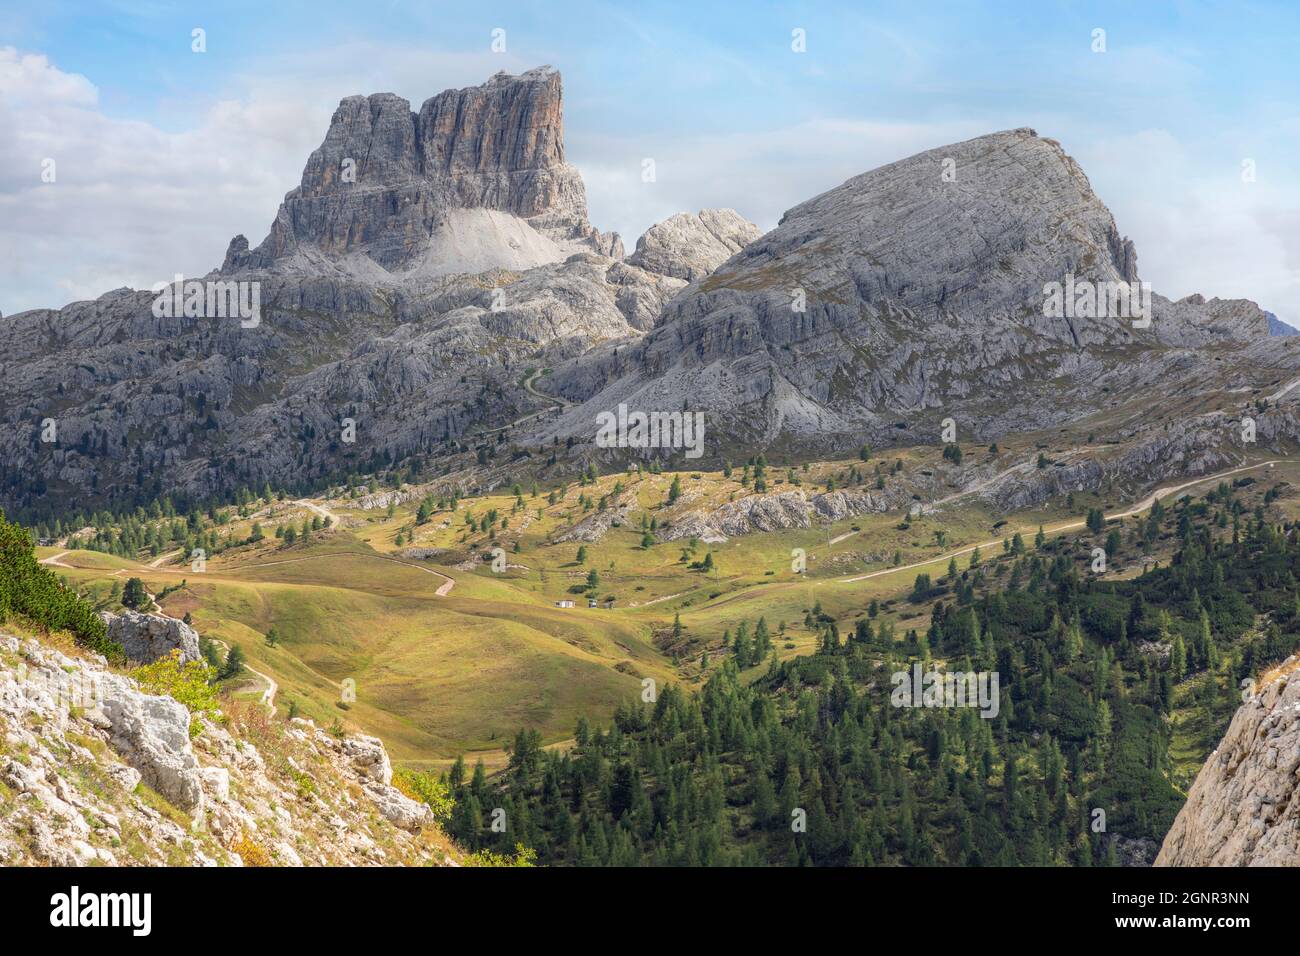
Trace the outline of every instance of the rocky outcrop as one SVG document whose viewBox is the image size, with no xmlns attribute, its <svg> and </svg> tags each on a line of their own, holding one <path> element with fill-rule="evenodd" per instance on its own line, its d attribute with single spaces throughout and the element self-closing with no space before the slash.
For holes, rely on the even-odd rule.
<svg viewBox="0 0 1300 956">
<path fill-rule="evenodd" d="M 1253 302 L 1151 296 L 1151 319 L 1102 312 L 1049 307 L 1049 283 L 1099 290 L 1138 280 L 1137 255 L 1075 161 L 1054 141 L 1019 128 L 935 149 L 865 173 L 786 212 L 776 228 L 749 244 L 670 301 L 652 332 L 620 356 L 620 371 L 611 371 L 612 356 L 592 354 L 555 370 L 551 386 L 584 404 L 565 413 L 550 429 L 559 438 L 583 436 L 595 414 L 624 404 L 643 411 L 706 410 L 715 436 L 708 455 L 792 442 L 806 453 L 842 448 L 864 438 L 876 445 L 935 440 L 946 416 L 979 437 L 1044 428 L 1110 405 L 1113 396 L 1184 385 L 1188 374 L 1220 382 L 1228 368 L 1252 375 L 1241 349 L 1265 335 L 1265 314 Z M 1300 350 L 1288 349 L 1267 362 L 1300 368 Z"/>
<path fill-rule="evenodd" d="M 92 655 L 72 657 L 36 641 L 0 636 L 0 865 L 337 865 L 450 864 L 460 854 L 437 830 L 428 807 L 393 786 L 393 767 L 381 743 L 376 738 L 336 736 L 301 718 L 268 722 L 262 713 L 235 709 L 219 722 L 193 715 L 175 699 L 145 693 L 129 678 L 108 669 L 103 659 Z"/>
<path fill-rule="evenodd" d="M 309 157 L 299 186 L 287 195 L 265 242 L 250 252 L 243 237 L 235 237 L 222 268 L 227 273 L 268 266 L 299 253 L 297 267 L 314 262 L 316 251 L 336 260 L 360 254 L 389 272 L 415 268 L 419 273 L 480 272 L 492 267 L 527 268 L 561 259 L 579 246 L 616 258 L 623 254 L 617 235 L 602 236 L 588 223 L 585 191 L 579 172 L 565 161 L 561 79 L 558 72 L 544 66 L 517 76 L 499 73 L 483 85 L 438 93 L 413 113 L 409 101 L 388 92 L 342 99 L 321 146 Z"/>
<path fill-rule="evenodd" d="M 126 610 L 120 613 L 100 612 L 100 616 L 106 625 L 108 639 L 121 645 L 128 660 L 138 663 L 150 663 L 168 655 L 174 650 L 179 650 L 182 662 L 198 660 L 200 656 L 199 636 L 192 627 L 181 620 L 164 615 Z"/>
<path fill-rule="evenodd" d="M 679 213 L 653 226 L 638 239 L 635 251 L 626 261 L 648 271 L 690 282 L 704 278 L 742 249 L 760 237 L 762 233 L 758 227 L 730 209 L 706 209 L 697 213 Z"/>
<path fill-rule="evenodd" d="M 1207 758 L 1157 855 L 1155 866 L 1300 866 L 1300 671 L 1300 661 L 1292 658 L 1240 706 L 1217 749 Z"/>
<path fill-rule="evenodd" d="M 110 743 L 128 765 L 140 773 L 141 779 L 179 809 L 188 812 L 200 810 L 203 802 L 203 789 L 199 766 L 190 741 L 190 715 L 185 706 L 171 698 L 140 693 L 125 679 L 107 673 L 97 676 L 102 696 L 97 707 L 88 713 L 87 720 L 108 732 Z"/>
<path fill-rule="evenodd" d="M 910 502 L 912 484 L 905 487 L 896 481 L 880 491 L 844 490 L 807 495 L 802 489 L 750 495 L 709 510 L 693 509 L 674 517 L 669 525 L 660 531 L 659 538 L 667 541 L 695 538 L 708 542 L 718 542 L 752 533 L 809 528 L 815 521 L 824 522 L 900 509 Z"/>
<path fill-rule="evenodd" d="M 802 491 L 787 491 L 762 495 L 751 495 L 723 505 L 704 517 L 705 526 L 716 530 L 720 535 L 731 537 L 756 531 L 767 532 L 795 528 L 807 528 L 811 524 L 809 503 Z M 677 540 L 682 530 L 676 520 L 662 536 L 666 540 Z"/>
<path fill-rule="evenodd" d="M 393 776 L 392 766 L 381 741 L 377 738 L 362 735 L 358 735 L 339 742 L 339 749 L 355 768 L 367 778 L 384 785 L 390 784 Z"/>
<path fill-rule="evenodd" d="M 579 520 L 569 528 L 554 536 L 553 543 L 582 542 L 589 543 L 599 541 L 613 528 L 627 522 L 632 509 L 636 506 L 636 498 L 631 492 L 626 492 L 613 502 L 608 502 L 606 508 L 595 511 Z"/>
<path fill-rule="evenodd" d="M 814 514 L 820 519 L 832 521 L 869 514 L 879 513 L 898 508 L 905 504 L 909 496 L 902 494 L 896 487 L 883 489 L 879 491 L 834 491 L 815 495 L 810 502 Z"/>
</svg>

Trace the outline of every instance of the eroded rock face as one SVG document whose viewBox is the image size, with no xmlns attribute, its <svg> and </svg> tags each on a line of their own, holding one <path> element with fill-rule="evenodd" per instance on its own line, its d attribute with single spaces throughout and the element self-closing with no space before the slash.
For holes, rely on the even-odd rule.
<svg viewBox="0 0 1300 956">
<path fill-rule="evenodd" d="M 790 491 L 771 494 L 750 496 L 722 505 L 706 519 L 708 524 L 726 536 L 734 536 L 756 530 L 765 532 L 793 528 L 805 528 L 810 526 L 809 503 L 802 491 Z M 671 540 L 674 529 L 670 529 L 665 537 Z"/>
<path fill-rule="evenodd" d="M 138 663 L 150 663 L 168 655 L 174 650 L 179 650 L 182 663 L 200 659 L 199 636 L 195 630 L 181 620 L 164 615 L 143 613 L 131 610 L 126 610 L 120 613 L 99 612 L 106 625 L 108 638 L 122 646 L 128 660 Z"/>
<path fill-rule="evenodd" d="M 1218 748 L 1206 760 L 1156 858 L 1155 866 L 1300 866 L 1300 675 L 1293 671 L 1268 683 L 1239 708 Z M 1299 662 L 1292 657 L 1283 668 L 1294 668 Z"/>
<path fill-rule="evenodd" d="M 1047 308 L 1047 283 L 1089 283 L 1095 288 L 1139 280 L 1136 254 L 1074 160 L 1054 141 L 1022 128 L 941 147 L 865 173 L 788 211 L 777 226 L 670 300 L 654 330 L 618 358 L 594 353 L 555 370 L 551 386 L 584 405 L 568 412 L 553 427 L 558 437 L 579 436 L 594 415 L 622 404 L 646 411 L 705 410 L 715 439 L 711 453 L 774 445 L 787 438 L 806 451 L 832 449 L 865 437 L 874 444 L 935 439 L 941 419 L 950 415 L 979 436 L 1043 428 L 1111 404 L 1111 397 L 1238 369 L 1253 372 L 1238 350 L 1267 335 L 1266 317 L 1254 302 L 1151 297 L 1151 326 L 1135 326 L 1132 316 L 1083 317 Z M 1275 358 L 1296 370 L 1300 352 L 1290 349 Z M 651 235 L 630 261 L 651 257 Z M 912 427 L 905 437 L 892 430 L 901 419 Z"/>
<path fill-rule="evenodd" d="M 578 244 L 612 257 L 623 254 L 617 236 L 603 236 L 588 223 L 585 191 L 579 172 L 564 160 L 562 82 L 559 73 L 544 66 L 515 77 L 501 72 L 482 85 L 439 93 L 413 113 L 409 101 L 390 93 L 346 97 L 339 105 L 322 144 L 308 159 L 300 185 L 286 196 L 265 243 L 250 252 L 246 242 L 232 244 L 222 271 L 266 267 L 301 250 L 318 250 L 335 259 L 359 253 L 391 272 L 431 259 L 423 273 L 479 272 L 491 267 L 527 268 L 562 258 Z"/>
<path fill-rule="evenodd" d="M 690 282 L 704 278 L 742 249 L 760 237 L 763 232 L 733 209 L 704 209 L 698 213 L 679 213 L 653 226 L 638 239 L 634 253 L 626 261 L 648 271 Z"/>
<path fill-rule="evenodd" d="M 172 698 L 143 694 L 121 678 L 105 674 L 102 679 L 103 697 L 98 708 L 108 722 L 112 745 L 129 765 L 140 773 L 144 782 L 180 809 L 189 812 L 201 809 L 203 802 L 202 775 L 189 738 L 190 714 L 186 707 Z"/>
<path fill-rule="evenodd" d="M 301 718 L 257 723 L 258 747 L 240 735 L 247 729 L 237 713 L 220 723 L 197 718 L 197 736 L 190 738 L 192 714 L 174 699 L 145 694 L 133 680 L 109 670 L 101 657 L 71 657 L 40 642 L 0 633 L 0 740 L 7 755 L 0 757 L 0 781 L 8 788 L 0 818 L 0 863 L 7 865 L 283 865 L 455 865 L 450 843 L 436 849 L 419 831 L 436 824 L 427 805 L 410 798 L 392 785 L 392 763 L 376 738 L 336 736 Z M 137 790 L 142 781 L 172 806 L 172 812 L 161 812 L 156 797 Z"/>
<path fill-rule="evenodd" d="M 809 528 L 815 522 L 827 522 L 902 508 L 910 502 L 914 484 L 904 485 L 892 481 L 886 488 L 879 490 L 840 490 L 809 495 L 800 489 L 749 495 L 723 504 L 711 510 L 693 509 L 675 517 L 669 526 L 660 532 L 659 538 L 668 541 L 695 537 L 707 542 L 718 542 L 752 533 Z"/>
<path fill-rule="evenodd" d="M 606 509 L 595 511 L 581 519 L 572 526 L 554 537 L 553 543 L 580 542 L 589 543 L 599 541 L 614 527 L 626 523 L 637 503 L 634 493 L 626 492 L 619 499 L 608 503 Z"/>
<path fill-rule="evenodd" d="M 378 738 L 362 735 L 358 735 L 340 741 L 339 748 L 365 776 L 379 783 L 386 785 L 391 784 L 393 773 L 391 764 L 382 743 Z"/>
</svg>

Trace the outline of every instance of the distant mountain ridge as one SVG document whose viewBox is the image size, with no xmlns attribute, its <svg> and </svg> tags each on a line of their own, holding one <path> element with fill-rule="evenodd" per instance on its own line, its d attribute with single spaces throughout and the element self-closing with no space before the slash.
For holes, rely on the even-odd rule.
<svg viewBox="0 0 1300 956">
<path fill-rule="evenodd" d="M 704 275 L 759 230 L 730 210 L 705 210 L 694 220 L 718 223 L 721 237 L 697 248 L 694 231 L 657 231 L 652 258 L 625 263 L 620 239 L 590 226 L 581 176 L 564 158 L 562 77 L 547 66 L 516 76 L 498 74 L 481 86 L 440 93 L 414 113 L 405 99 L 386 93 L 345 98 L 259 246 L 238 235 L 207 283 L 257 283 L 262 311 L 256 324 L 184 314 L 153 315 L 153 292 L 118 289 L 92 301 L 9 316 L 0 325 L 0 502 L 10 508 L 79 508 L 147 501 L 165 493 L 202 497 L 267 482 L 295 486 L 431 454 L 446 462 L 465 450 L 472 433 L 492 434 L 555 406 L 530 386 L 525 376 L 610 341 L 633 340 L 654 324 L 666 300 L 687 284 L 680 274 Z M 54 423 L 53 441 L 42 441 L 46 422 Z M 356 430 L 344 440 L 345 418 Z"/>
<path fill-rule="evenodd" d="M 1050 317 L 1044 307 L 1047 282 L 1099 287 L 1138 282 L 1137 254 L 1078 166 L 1055 141 L 1020 128 L 934 149 L 866 173 L 789 210 L 776 227 L 670 301 L 652 332 L 629 348 L 569 362 L 552 380 L 570 401 L 583 401 L 555 426 L 555 435 L 581 436 L 595 411 L 614 407 L 706 409 L 715 430 L 750 446 L 850 447 L 864 437 L 884 442 L 902 419 L 915 440 L 936 440 L 940 419 L 954 416 L 967 436 L 1046 427 L 1100 407 L 1099 385 L 1112 392 L 1143 388 L 1175 372 L 1185 381 L 1186 349 L 1238 349 L 1267 335 L 1265 314 L 1254 302 L 1189 296 L 1174 302 L 1152 293 L 1152 320 L 1147 328 L 1127 317 Z"/>
<path fill-rule="evenodd" d="M 1268 322 L 1268 334 L 1271 336 L 1287 336 L 1300 335 L 1300 330 L 1280 320 L 1273 312 L 1264 312 Z"/>
<path fill-rule="evenodd" d="M 564 157 L 561 77 L 541 68 L 433 96 L 416 111 L 392 93 L 345 98 L 258 247 L 238 235 L 208 282 L 258 283 L 263 312 L 255 328 L 217 317 L 153 315 L 151 291 L 117 290 L 90 302 L 8 316 L 0 326 L 0 503 L 11 508 L 65 508 L 147 502 L 166 492 L 200 498 L 267 483 L 291 488 L 416 460 L 471 484 L 509 480 L 522 471 L 547 480 L 571 478 L 597 458 L 621 461 L 630 451 L 593 447 L 596 419 L 623 404 L 638 411 L 700 411 L 708 421 L 707 459 L 741 459 L 773 447 L 797 457 L 851 447 L 937 440 L 941 423 L 952 418 L 964 439 L 1046 428 L 1114 408 L 1121 398 L 1259 391 L 1300 374 L 1300 349 L 1268 335 L 1268 319 L 1253 301 L 1150 296 L 1152 320 L 1048 314 L 1043 298 L 1048 283 L 1103 287 L 1138 283 L 1137 255 L 1075 161 L 1055 142 L 1027 129 L 1009 130 L 928 151 L 868 172 L 791 209 L 767 236 L 730 209 L 678 214 L 649 229 L 626 259 L 620 239 L 589 224 L 582 178 Z M 1209 467 L 1240 455 L 1239 443 L 1214 416 L 1183 417 L 1164 430 L 1161 404 L 1149 402 L 1120 440 L 1142 443 L 1135 460 Z M 1291 411 L 1259 422 L 1266 441 L 1300 433 Z"/>
<path fill-rule="evenodd" d="M 300 185 L 287 195 L 265 241 L 251 252 L 240 236 L 231 243 L 222 272 L 271 267 L 284 257 L 294 257 L 293 268 L 301 269 L 320 259 L 316 252 L 334 258 L 360 253 L 387 270 L 419 269 L 421 256 L 457 225 L 485 233 L 478 241 L 496 245 L 497 260 L 481 259 L 484 268 L 507 263 L 526 268 L 561 259 L 580 248 L 620 258 L 623 250 L 617 234 L 603 235 L 588 223 L 585 190 L 578 170 L 565 162 L 562 121 L 562 85 L 559 73 L 546 66 L 515 76 L 499 73 L 481 86 L 439 93 L 412 113 L 409 101 L 390 93 L 346 97 L 335 112 L 322 145 L 309 156 Z M 465 215 L 468 211 L 502 213 L 523 221 L 516 224 L 505 216 Z"/>
</svg>

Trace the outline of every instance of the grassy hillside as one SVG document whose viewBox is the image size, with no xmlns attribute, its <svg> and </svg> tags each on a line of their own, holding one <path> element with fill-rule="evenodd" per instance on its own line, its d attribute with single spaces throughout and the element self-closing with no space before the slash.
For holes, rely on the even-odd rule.
<svg viewBox="0 0 1300 956">
<path fill-rule="evenodd" d="M 1247 484 L 1156 508 L 1135 530 L 1166 560 L 1138 577 L 1110 580 L 1090 572 L 1091 534 L 1070 534 L 934 581 L 906 603 L 927 608 L 928 627 L 899 635 L 867 618 L 844 634 L 833 619 L 824 624 L 817 653 L 768 667 L 748 684 L 729 655 L 699 695 L 668 688 L 653 704 L 622 707 L 607 727 L 579 723 L 571 752 L 543 753 L 525 730 L 517 735 L 507 772 L 488 780 L 455 767 L 453 831 L 470 845 L 492 847 L 508 840 L 482 825 L 491 808 L 504 809 L 510 840 L 524 839 L 546 862 L 583 865 L 1117 865 L 1124 860 L 1149 863 L 1183 801 L 1190 776 L 1219 738 L 1239 699 L 1237 688 L 1300 648 L 1300 526 L 1280 518 L 1295 507 L 1281 484 L 1264 489 Z M 997 708 L 898 707 L 893 688 L 915 668 L 1000 674 Z"/>
<path fill-rule="evenodd" d="M 1075 532 L 1094 503 L 1114 510 L 1129 502 L 1084 496 L 1021 515 L 997 516 L 974 495 L 954 500 L 935 513 L 912 517 L 899 510 L 709 542 L 663 539 L 673 523 L 755 493 L 757 470 L 742 466 L 729 472 L 631 473 L 593 477 L 558 488 L 507 488 L 473 498 L 413 489 L 401 503 L 362 508 L 360 495 L 337 494 L 300 503 L 264 497 L 205 515 L 145 517 L 136 524 L 99 528 L 98 545 L 144 542 L 127 555 L 49 547 L 38 553 L 106 607 L 117 606 L 114 585 L 138 575 L 171 615 L 189 614 L 202 635 L 242 647 L 252 666 L 278 682 L 277 706 L 380 735 L 400 762 L 443 767 L 462 753 L 496 768 L 506 762 L 503 746 L 520 726 L 535 728 L 545 745 L 569 746 L 577 718 L 607 719 L 620 703 L 640 697 L 643 679 L 700 688 L 728 650 L 722 642 L 742 624 L 763 618 L 773 634 L 771 653 L 780 662 L 816 651 L 826 619 L 847 632 L 866 615 L 898 634 L 929 627 L 930 607 L 905 600 L 920 572 L 943 578 L 954 555 L 964 571 L 977 544 L 986 563 L 1018 529 L 1029 544 L 1042 524 L 1050 537 Z M 958 473 L 932 449 L 913 449 L 882 460 L 849 460 L 765 469 L 765 492 L 874 488 L 879 481 L 918 482 L 940 492 Z M 1159 540 L 1128 543 L 1115 563 L 1128 575 L 1171 547 Z M 596 541 L 557 540 L 605 516 L 609 527 Z M 972 449 L 993 471 L 1016 464 L 1017 454 Z M 194 571 L 184 557 L 201 540 L 209 554 L 204 571 Z M 239 685 L 250 697 L 262 694 L 266 683 L 250 675 Z M 807 574 L 795 574 L 790 553 L 798 547 L 807 555 Z M 746 684 L 767 672 L 766 659 L 741 670 Z M 1140 515 L 1118 523 L 1132 541 Z M 341 701 L 348 680 L 355 686 L 355 701 Z M 496 547 L 507 566 L 492 570 Z M 273 648 L 265 638 L 273 628 L 280 639 Z"/>
</svg>

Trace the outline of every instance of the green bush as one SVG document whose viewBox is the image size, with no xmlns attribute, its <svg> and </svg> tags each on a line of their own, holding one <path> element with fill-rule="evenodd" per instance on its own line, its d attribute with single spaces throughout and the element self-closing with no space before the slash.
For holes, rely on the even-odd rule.
<svg viewBox="0 0 1300 956">
<path fill-rule="evenodd" d="M 465 858 L 465 865 L 471 867 L 535 867 L 537 855 L 536 851 L 517 842 L 514 854 L 500 854 L 487 849 L 481 850 Z"/>
<path fill-rule="evenodd" d="M 0 509 L 0 618 L 15 612 L 50 630 L 65 630 L 71 632 L 78 643 L 114 659 L 121 659 L 123 652 L 120 645 L 108 639 L 105 625 L 91 605 L 62 583 L 54 571 L 39 564 L 35 557 L 33 540 L 26 529 L 5 519 L 4 513 Z"/>
<path fill-rule="evenodd" d="M 134 668 L 129 674 L 147 693 L 170 696 L 188 708 L 195 719 L 190 728 L 191 737 L 197 736 L 199 725 L 197 717 L 203 714 L 213 719 L 219 711 L 216 688 L 212 684 L 216 673 L 205 661 L 192 661 L 181 664 L 179 649 L 174 649 L 169 655 L 149 664 Z"/>
<path fill-rule="evenodd" d="M 435 818 L 442 820 L 450 816 L 454 803 L 444 782 L 438 777 L 431 773 L 399 768 L 394 773 L 392 783 L 398 790 L 411 799 L 424 803 L 429 807 Z"/>
</svg>

